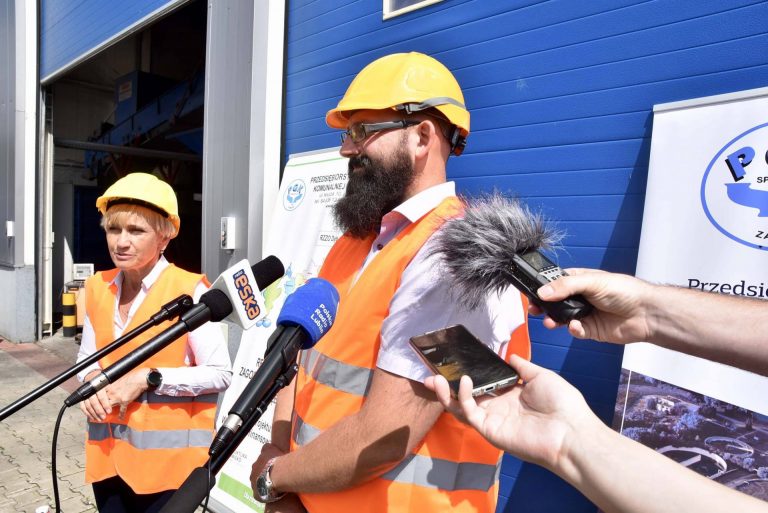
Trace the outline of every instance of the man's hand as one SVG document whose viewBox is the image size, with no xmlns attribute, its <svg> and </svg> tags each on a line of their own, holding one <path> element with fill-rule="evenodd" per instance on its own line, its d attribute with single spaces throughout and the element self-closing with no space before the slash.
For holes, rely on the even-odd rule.
<svg viewBox="0 0 768 513">
<path fill-rule="evenodd" d="M 652 333 L 652 324 L 646 304 L 647 297 L 653 293 L 653 285 L 631 276 L 589 269 L 567 269 L 568 274 L 540 288 L 538 292 L 540 299 L 548 301 L 557 301 L 579 293 L 596 308 L 590 315 L 580 320 L 571 320 L 568 326 L 569 332 L 577 338 L 598 340 L 606 342 L 625 343 L 650 340 Z M 544 326 L 550 329 L 560 326 L 553 320 L 547 316 L 544 320 Z M 529 310 L 534 315 L 544 313 L 533 304 Z"/>
<path fill-rule="evenodd" d="M 287 494 L 281 499 L 272 503 L 266 504 L 264 509 L 265 513 L 306 513 L 306 510 L 301 502 L 300 498 L 295 494 Z"/>
<path fill-rule="evenodd" d="M 265 505 L 265 513 L 305 513 L 306 511 L 297 494 L 288 493 L 280 500 Z M 251 485 L 255 497 L 256 481 L 269 460 L 285 454 L 280 448 L 270 443 L 263 446 L 260 454 L 253 466 L 250 478 Z"/>
<path fill-rule="evenodd" d="M 440 402 L 453 414 L 473 427 L 493 445 L 518 457 L 553 470 L 564 460 L 570 444 L 577 433 L 583 432 L 599 421 L 590 410 L 580 393 L 562 378 L 517 356 L 513 356 L 511 364 L 519 373 L 524 382 L 498 396 L 486 395 L 476 398 L 472 397 L 472 382 L 468 376 L 462 376 L 458 399 L 451 398 L 448 382 L 441 376 L 429 377 L 425 383 L 428 388 L 435 391 Z"/>
<path fill-rule="evenodd" d="M 262 446 L 261 452 L 257 459 L 252 466 L 252 471 L 250 477 L 252 488 L 254 491 L 256 488 L 256 480 L 259 476 L 270 459 L 281 456 L 286 453 L 276 446 L 270 443 L 268 443 Z"/>
</svg>

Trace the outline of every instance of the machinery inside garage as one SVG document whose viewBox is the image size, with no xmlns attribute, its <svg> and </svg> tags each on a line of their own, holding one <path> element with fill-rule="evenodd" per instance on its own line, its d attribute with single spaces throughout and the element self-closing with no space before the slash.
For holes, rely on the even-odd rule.
<svg viewBox="0 0 768 513">
<path fill-rule="evenodd" d="M 204 86 L 207 6 L 205 2 L 195 1 L 184 4 L 108 46 L 45 85 L 45 125 L 54 149 L 48 157 L 52 164 L 52 206 L 50 217 L 52 237 L 43 243 L 50 260 L 50 297 L 43 301 L 43 331 L 53 332 L 59 326 L 61 315 L 61 291 L 76 291 L 92 263 L 94 272 L 112 267 L 95 203 L 96 198 L 112 183 L 129 172 L 140 171 L 153 173 L 172 184 L 176 192 L 184 228 L 168 247 L 167 257 L 182 267 L 194 271 L 200 271 L 200 241 L 202 198 L 202 169 Z"/>
</svg>

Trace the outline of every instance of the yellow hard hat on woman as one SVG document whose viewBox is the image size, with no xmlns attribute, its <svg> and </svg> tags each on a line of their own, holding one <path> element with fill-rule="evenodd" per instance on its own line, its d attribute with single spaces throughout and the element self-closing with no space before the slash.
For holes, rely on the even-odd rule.
<svg viewBox="0 0 768 513">
<path fill-rule="evenodd" d="M 103 216 L 110 206 L 117 204 L 132 204 L 142 206 L 156 212 L 169 220 L 175 229 L 174 238 L 180 229 L 180 222 L 177 199 L 173 189 L 169 184 L 150 174 L 137 172 L 129 174 L 112 184 L 96 201 L 96 206 Z"/>
<path fill-rule="evenodd" d="M 392 54 L 375 60 L 360 71 L 349 86 L 344 96 L 336 107 L 326 113 L 326 121 L 329 127 L 342 129 L 346 128 L 349 117 L 354 111 L 391 109 L 410 114 L 433 108 L 440 112 L 445 119 L 455 127 L 450 137 L 453 153 L 459 155 L 463 150 L 470 128 L 470 114 L 465 105 L 461 88 L 453 75 L 443 64 L 431 57 L 417 52 Z"/>
</svg>

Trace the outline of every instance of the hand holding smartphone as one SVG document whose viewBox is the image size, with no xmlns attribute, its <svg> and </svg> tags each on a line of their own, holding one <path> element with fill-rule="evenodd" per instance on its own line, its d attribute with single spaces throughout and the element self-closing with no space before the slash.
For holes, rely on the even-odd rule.
<svg viewBox="0 0 768 513">
<path fill-rule="evenodd" d="M 450 385 L 452 396 L 457 397 L 461 377 L 466 374 L 473 380 L 473 396 L 485 394 L 501 388 L 512 386 L 518 382 L 519 375 L 512 367 L 462 325 L 459 324 L 411 338 L 409 342 L 432 372 L 444 376 Z"/>
</svg>

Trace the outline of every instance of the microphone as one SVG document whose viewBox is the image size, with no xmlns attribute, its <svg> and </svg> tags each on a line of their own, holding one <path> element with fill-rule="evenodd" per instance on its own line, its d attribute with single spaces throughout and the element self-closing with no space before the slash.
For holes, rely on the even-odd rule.
<svg viewBox="0 0 768 513">
<path fill-rule="evenodd" d="M 250 267 L 248 261 L 244 259 L 222 272 L 212 285 L 211 289 L 218 289 L 225 293 L 231 300 L 233 309 L 231 313 L 223 320 L 233 322 L 246 330 L 253 326 L 266 315 L 263 308 L 264 302 L 263 298 L 259 292 L 284 275 L 285 271 L 283 264 L 277 257 L 271 255 Z"/>
<path fill-rule="evenodd" d="M 537 292 L 538 288 L 567 274 L 558 266 L 545 257 L 540 251 L 553 248 L 561 239 L 562 233 L 551 227 L 540 213 L 534 213 L 518 199 L 507 199 L 497 193 L 486 198 L 467 200 L 464 218 L 449 219 L 435 236 L 435 244 L 430 253 L 439 255 L 453 285 L 462 293 L 461 302 L 471 309 L 476 309 L 490 291 L 500 292 L 512 285 L 525 295 L 555 321 L 565 324 L 572 319 L 579 319 L 592 312 L 592 306 L 580 295 L 571 296 L 562 301 L 550 302 L 539 299 Z"/>
<path fill-rule="evenodd" d="M 268 340 L 264 361 L 231 408 L 227 417 L 219 429 L 209 450 L 209 455 L 213 458 L 227 446 L 246 420 L 255 413 L 261 415 L 269 402 L 264 400 L 281 376 L 295 366 L 299 350 L 312 348 L 331 328 L 335 318 L 339 300 L 339 294 L 331 283 L 321 278 L 314 278 L 309 280 L 286 299 L 277 320 L 277 327 Z M 289 383 L 285 382 L 278 389 Z"/>
<path fill-rule="evenodd" d="M 219 284 L 217 288 L 212 288 L 200 296 L 200 301 L 181 315 L 179 321 L 102 371 L 99 375 L 82 385 L 65 400 L 65 405 L 69 407 L 90 397 L 110 383 L 115 381 L 164 348 L 184 334 L 194 330 L 209 321 L 218 322 L 227 319 L 232 319 L 246 330 L 266 315 L 262 307 L 264 299 L 257 299 L 251 284 L 255 284 L 259 288 L 265 288 L 284 274 L 284 266 L 275 256 L 270 256 L 251 267 L 244 260 L 224 271 L 215 282 Z"/>
<path fill-rule="evenodd" d="M 185 481 L 161 510 L 160 513 L 194 512 L 216 482 L 209 477 L 216 475 L 259 419 L 279 390 L 291 382 L 297 371 L 296 358 L 299 350 L 311 348 L 332 327 L 338 305 L 339 296 L 332 284 L 320 278 L 312 278 L 286 298 L 277 322 L 277 328 L 269 340 L 264 361 L 230 410 L 228 417 L 220 428 L 209 450 L 210 458 L 204 465 L 193 470 Z"/>
</svg>

